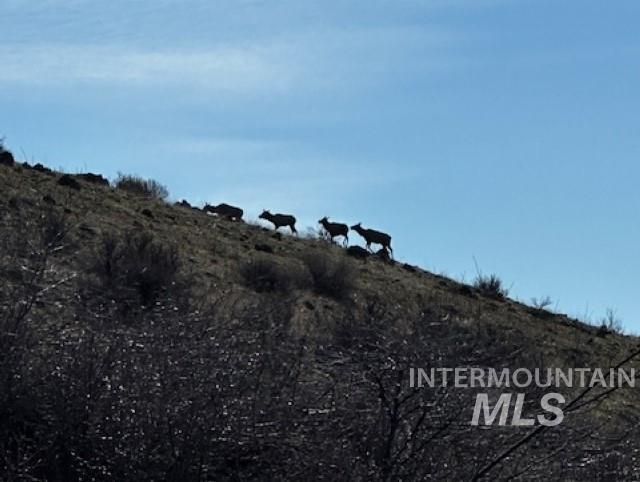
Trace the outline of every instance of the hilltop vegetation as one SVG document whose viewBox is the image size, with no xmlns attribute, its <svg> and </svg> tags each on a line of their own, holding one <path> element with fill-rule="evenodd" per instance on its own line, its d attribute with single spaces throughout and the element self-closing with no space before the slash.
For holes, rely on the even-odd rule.
<svg viewBox="0 0 640 482">
<path fill-rule="evenodd" d="M 183 203 L 170 205 L 163 187 L 151 182 L 142 193 L 133 186 L 138 179 L 122 176 L 114 188 L 101 175 L 64 175 L 47 169 L 6 162 L 0 166 L 0 450 L 0 478 L 10 480 L 395 480 L 628 480 L 639 479 L 638 442 L 638 395 L 634 390 L 589 393 L 561 425 L 528 438 L 528 427 L 474 427 L 469 424 L 476 391 L 447 388 L 420 391 L 409 387 L 408 367 L 613 366 L 635 350 L 639 341 L 508 299 L 502 287 L 489 277 L 486 285 L 468 286 L 414 267 L 372 257 L 362 260 L 347 256 L 346 250 L 323 239 L 283 236 L 263 227 L 214 216 Z M 527 414 L 539 411 L 537 388 L 523 389 L 533 402 L 523 408 Z M 568 401 L 579 393 L 567 391 Z"/>
</svg>

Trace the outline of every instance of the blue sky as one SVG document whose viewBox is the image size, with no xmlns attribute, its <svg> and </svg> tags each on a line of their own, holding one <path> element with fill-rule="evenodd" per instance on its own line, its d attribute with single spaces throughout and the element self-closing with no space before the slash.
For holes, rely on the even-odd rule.
<svg viewBox="0 0 640 482">
<path fill-rule="evenodd" d="M 246 1 L 176 0 L 2 0 L 0 7 L 0 133 L 17 156 L 69 171 L 94 171 L 113 176 L 119 171 L 153 177 L 168 185 L 174 198 L 239 204 L 254 219 L 262 208 L 293 213 L 308 227 L 324 215 L 390 232 L 397 258 L 470 282 L 475 275 L 474 256 L 484 273 L 497 273 L 520 300 L 550 295 L 560 311 L 596 322 L 609 307 L 615 309 L 628 331 L 640 333 L 640 307 L 637 290 L 640 267 L 640 131 L 640 5 L 637 1 L 543 0 Z"/>
</svg>

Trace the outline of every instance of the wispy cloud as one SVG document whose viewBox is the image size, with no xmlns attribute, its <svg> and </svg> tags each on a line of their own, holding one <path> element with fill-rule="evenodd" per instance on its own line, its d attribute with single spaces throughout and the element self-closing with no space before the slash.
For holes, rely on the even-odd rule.
<svg viewBox="0 0 640 482">
<path fill-rule="evenodd" d="M 178 155 L 195 156 L 199 156 L 217 159 L 229 159 L 229 156 L 245 159 L 250 158 L 260 158 L 271 157 L 275 155 L 281 156 L 283 152 L 290 151 L 296 145 L 289 141 L 282 141 L 267 139 L 227 138 L 204 138 L 172 139 L 164 143 L 164 148 L 173 151 Z"/>
<path fill-rule="evenodd" d="M 0 47 L 0 83 L 57 87 L 69 87 L 79 84 L 101 88 L 105 86 L 126 87 L 174 87 L 221 93 L 244 94 L 292 94 L 322 90 L 354 90 L 384 84 L 385 80 L 397 75 L 422 76 L 449 69 L 457 62 L 446 49 L 458 40 L 453 33 L 434 27 L 363 26 L 354 29 L 320 28 L 291 32 L 275 33 L 268 37 L 241 42 L 209 41 L 197 46 L 172 47 L 170 38 L 154 49 L 141 45 L 99 44 L 43 43 L 5 44 Z"/>
<path fill-rule="evenodd" d="M 128 51 L 123 49 L 103 46 L 52 45 L 40 46 L 6 46 L 0 47 L 0 82 L 72 86 L 76 83 L 88 83 L 98 85 L 110 84 L 136 86 L 191 86 L 209 89 L 234 92 L 286 90 L 292 80 L 292 74 L 270 49 L 219 48 L 201 51 Z"/>
</svg>

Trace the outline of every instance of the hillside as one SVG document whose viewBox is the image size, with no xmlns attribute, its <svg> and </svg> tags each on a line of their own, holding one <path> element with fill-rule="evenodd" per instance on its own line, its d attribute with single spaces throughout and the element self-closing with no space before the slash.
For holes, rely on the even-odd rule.
<svg viewBox="0 0 640 482">
<path fill-rule="evenodd" d="M 173 204 L 106 185 L 97 178 L 66 175 L 17 164 L 0 166 L 0 218 L 2 297 L 2 426 L 0 470 L 6 479 L 67 480 L 237 480 L 241 479 L 396 480 L 633 480 L 640 477 L 637 433 L 627 431 L 640 417 L 638 389 L 590 392 L 582 405 L 557 427 L 535 434 L 504 457 L 500 456 L 528 435 L 528 427 L 476 427 L 469 425 L 476 391 L 460 389 L 415 390 L 407 386 L 409 367 L 613 367 L 638 348 L 638 340 L 491 294 L 415 267 L 378 258 L 357 259 L 347 256 L 345 249 L 317 237 L 281 235 L 256 223 L 228 221 L 183 204 Z M 533 403 L 524 410 L 533 413 L 541 409 L 532 391 Z M 626 366 L 640 367 L 635 357 Z M 568 391 L 567 401 L 581 390 Z"/>
</svg>

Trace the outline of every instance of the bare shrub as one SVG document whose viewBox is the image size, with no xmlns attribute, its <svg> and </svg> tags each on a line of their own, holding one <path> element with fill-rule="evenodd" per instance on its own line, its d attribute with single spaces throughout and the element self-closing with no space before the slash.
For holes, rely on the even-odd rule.
<svg viewBox="0 0 640 482">
<path fill-rule="evenodd" d="M 162 200 L 166 199 L 169 195 L 168 188 L 157 181 L 150 179 L 145 179 L 138 176 L 119 173 L 118 176 L 114 182 L 115 187 L 140 196 Z"/>
<path fill-rule="evenodd" d="M 34 480 L 33 474 L 39 463 L 44 444 L 38 439 L 39 433 L 46 430 L 43 416 L 38 403 L 42 395 L 36 392 L 40 384 L 40 368 L 51 368 L 37 358 L 43 346 L 50 341 L 41 335 L 46 329 L 43 319 L 53 320 L 60 311 L 53 302 L 60 297 L 59 290 L 71 276 L 65 276 L 58 270 L 52 269 L 51 259 L 65 249 L 64 242 L 68 229 L 65 217 L 56 211 L 44 211 L 29 219 L 24 219 L 20 216 L 5 220 L 8 224 L 0 224 L 0 327 L 0 415 L 0 480 Z"/>
<path fill-rule="evenodd" d="M 483 295 L 498 299 L 502 299 L 508 296 L 508 289 L 504 287 L 500 278 L 494 274 L 490 275 L 478 274 L 474 282 L 474 287 L 482 293 Z"/>
<path fill-rule="evenodd" d="M 355 288 L 355 274 L 353 266 L 345 256 L 333 257 L 330 253 L 320 250 L 314 250 L 313 252 L 307 253 L 301 257 L 311 276 L 313 290 L 318 294 L 338 300 L 343 300 L 347 298 Z"/>
<path fill-rule="evenodd" d="M 166 244 L 155 239 L 150 233 L 129 231 L 121 235 L 109 233 L 103 236 L 101 247 L 93 264 L 91 271 L 97 278 L 104 294 L 108 294 L 112 299 L 125 305 L 149 307 L 164 293 L 170 288 L 175 288 L 179 283 L 178 275 L 180 264 L 179 254 L 176 246 Z"/>
<path fill-rule="evenodd" d="M 553 303 L 552 299 L 548 296 L 544 296 L 546 297 L 537 298 L 535 297 L 531 299 L 531 303 L 532 307 L 538 310 L 545 310 L 549 308 Z"/>
<path fill-rule="evenodd" d="M 257 292 L 286 292 L 297 287 L 299 283 L 298 277 L 292 270 L 280 264 L 275 260 L 265 256 L 258 256 L 240 264 L 240 273 L 243 284 L 247 287 Z"/>
<path fill-rule="evenodd" d="M 599 335 L 602 336 L 613 333 L 623 333 L 622 321 L 618 317 L 615 310 L 611 308 L 608 308 L 606 314 L 601 320 L 598 332 Z"/>
</svg>

